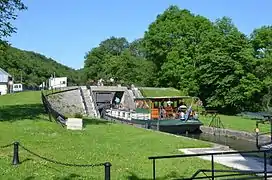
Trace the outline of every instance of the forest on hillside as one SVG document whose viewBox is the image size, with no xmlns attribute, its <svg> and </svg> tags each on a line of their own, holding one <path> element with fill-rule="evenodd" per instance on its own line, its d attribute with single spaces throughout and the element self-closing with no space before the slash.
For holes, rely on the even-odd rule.
<svg viewBox="0 0 272 180">
<path fill-rule="evenodd" d="M 69 67 L 63 65 L 50 58 L 48 58 L 43 55 L 34 52 L 21 50 L 7 45 L 4 51 L 0 51 L 0 67 L 6 71 L 13 76 L 15 83 L 20 83 L 21 79 L 25 87 L 32 89 L 37 87 L 43 82 L 47 81 L 55 72 L 55 76 L 58 77 L 63 76 L 68 77 L 68 81 L 69 85 L 74 85 L 80 83 L 80 71 L 77 71 Z"/>
<path fill-rule="evenodd" d="M 125 37 L 111 37 L 101 42 L 99 46 L 92 49 L 85 54 L 84 77 L 84 81 L 89 82 L 102 78 L 107 79 L 112 77 L 118 81 L 126 85 L 133 84 L 140 86 L 173 87 L 181 90 L 184 94 L 194 96 L 200 97 L 206 107 L 211 108 L 215 108 L 223 113 L 230 114 L 245 111 L 271 111 L 272 100 L 272 26 L 268 26 L 258 27 L 248 36 L 239 31 L 230 18 L 226 17 L 219 18 L 214 22 L 200 15 L 196 15 L 185 9 L 181 9 L 176 6 L 169 6 L 162 14 L 158 15 L 155 21 L 150 24 L 144 36 L 132 42 L 128 42 Z"/>
</svg>

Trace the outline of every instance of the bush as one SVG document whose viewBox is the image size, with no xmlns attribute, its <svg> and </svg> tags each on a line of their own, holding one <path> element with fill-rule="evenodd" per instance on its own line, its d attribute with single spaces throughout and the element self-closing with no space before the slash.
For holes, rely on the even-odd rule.
<svg viewBox="0 0 272 180">
<path fill-rule="evenodd" d="M 74 118 L 83 118 L 83 115 L 80 113 L 75 113 L 74 116 Z"/>
</svg>

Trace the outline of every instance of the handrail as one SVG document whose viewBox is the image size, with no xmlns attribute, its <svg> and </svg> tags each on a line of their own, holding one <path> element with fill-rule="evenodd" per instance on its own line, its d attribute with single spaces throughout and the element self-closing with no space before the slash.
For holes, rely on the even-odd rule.
<svg viewBox="0 0 272 180">
<path fill-rule="evenodd" d="M 207 153 L 191 154 L 182 154 L 174 155 L 158 156 L 152 156 L 147 158 L 150 159 L 163 159 L 174 158 L 187 157 L 200 156 L 217 155 L 224 155 L 235 154 L 239 153 L 241 154 L 246 153 L 244 154 L 249 153 L 254 153 L 267 152 L 271 152 L 268 150 L 254 150 L 250 151 L 241 151 L 237 152 L 239 151 L 223 152 L 211 153 Z"/>
<path fill-rule="evenodd" d="M 91 86 L 90 87 L 89 91 L 90 93 L 91 98 L 92 96 L 92 101 L 94 102 L 92 102 L 94 105 L 97 116 L 98 117 L 100 117 L 99 111 L 97 105 L 96 100 L 93 93 Z"/>
<path fill-rule="evenodd" d="M 81 87 L 79 87 L 80 94 L 82 98 L 83 103 L 85 108 L 86 114 L 89 114 L 88 106 L 87 105 L 83 91 Z"/>
<path fill-rule="evenodd" d="M 251 151 L 239 151 L 225 152 L 209 153 L 189 154 L 168 155 L 166 156 L 154 156 L 148 157 L 148 159 L 152 159 L 153 163 L 153 179 L 155 180 L 156 178 L 156 159 L 162 159 L 191 157 L 207 156 L 211 156 L 211 169 L 207 170 L 205 169 L 201 169 L 197 171 L 189 178 L 182 178 L 183 180 L 188 179 L 188 180 L 197 179 L 205 179 L 210 178 L 213 180 L 217 177 L 237 176 L 244 175 L 254 174 L 258 174 L 263 173 L 262 177 L 266 180 L 268 177 L 272 177 L 272 175 L 267 173 L 272 173 L 272 171 L 268 171 L 267 166 L 267 160 L 268 156 L 267 154 L 272 152 L 269 150 L 253 150 Z M 264 158 L 263 167 L 264 167 L 262 171 L 258 170 L 254 171 L 254 170 L 249 171 L 241 170 L 216 170 L 215 167 L 214 160 L 214 156 L 219 155 L 239 154 L 261 153 L 262 151 L 263 155 L 263 160 Z M 229 175 L 231 174 L 223 175 L 215 175 L 215 172 L 236 172 L 241 174 L 235 174 Z M 202 172 L 211 172 L 211 176 L 205 176 L 199 177 L 195 177 Z M 249 178 L 244 178 L 247 179 Z"/>
</svg>

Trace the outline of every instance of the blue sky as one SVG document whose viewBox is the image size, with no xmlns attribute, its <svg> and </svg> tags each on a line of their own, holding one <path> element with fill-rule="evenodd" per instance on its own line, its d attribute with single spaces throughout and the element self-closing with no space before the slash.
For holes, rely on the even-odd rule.
<svg viewBox="0 0 272 180">
<path fill-rule="evenodd" d="M 34 51 L 42 54 L 70 67 L 78 69 L 84 66 L 84 54 L 110 36 L 126 37 L 130 41 L 143 36 L 144 33 L 147 29 L 149 24 L 155 20 L 157 15 L 161 13 L 171 5 L 177 5 L 181 8 L 189 9 L 192 13 L 201 15 L 206 17 L 213 21 L 223 16 L 227 16 L 231 18 L 240 31 L 248 35 L 252 32 L 254 28 L 260 27 L 263 25 L 272 25 L 272 0 L 175 0 L 106 0 L 78 0 L 77 3 L 73 0 L 22 0 L 28 7 L 27 11 L 20 13 L 18 18 L 14 23 L 18 30 L 9 40 L 13 46 L 21 49 Z"/>
</svg>

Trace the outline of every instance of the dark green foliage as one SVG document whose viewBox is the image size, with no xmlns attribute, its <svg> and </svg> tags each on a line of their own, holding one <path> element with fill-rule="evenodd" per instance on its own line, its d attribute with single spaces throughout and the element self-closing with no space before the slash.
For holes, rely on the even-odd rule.
<svg viewBox="0 0 272 180">
<path fill-rule="evenodd" d="M 154 62 L 148 61 L 145 57 L 145 52 L 142 45 L 141 39 L 136 40 L 130 44 L 125 38 L 112 37 L 106 40 L 105 40 L 100 43 L 99 47 L 94 48 L 86 54 L 85 59 L 85 70 L 87 81 L 97 80 L 101 78 L 108 80 L 113 77 L 117 82 L 127 85 L 136 84 L 134 85 L 142 86 L 147 85 L 152 86 L 154 81 L 155 67 Z"/>
<path fill-rule="evenodd" d="M 24 85 L 30 87 L 36 87 L 49 78 L 55 73 L 56 77 L 63 76 L 68 77 L 68 84 L 71 85 L 80 83 L 81 79 L 80 78 L 80 72 L 68 67 L 58 63 L 52 59 L 46 57 L 40 54 L 28 51 L 20 50 L 12 47 L 8 47 L 4 52 L 0 52 L 0 67 L 2 68 L 11 74 L 15 80 L 15 83 L 20 83 L 22 74 L 22 80 Z"/>
</svg>

